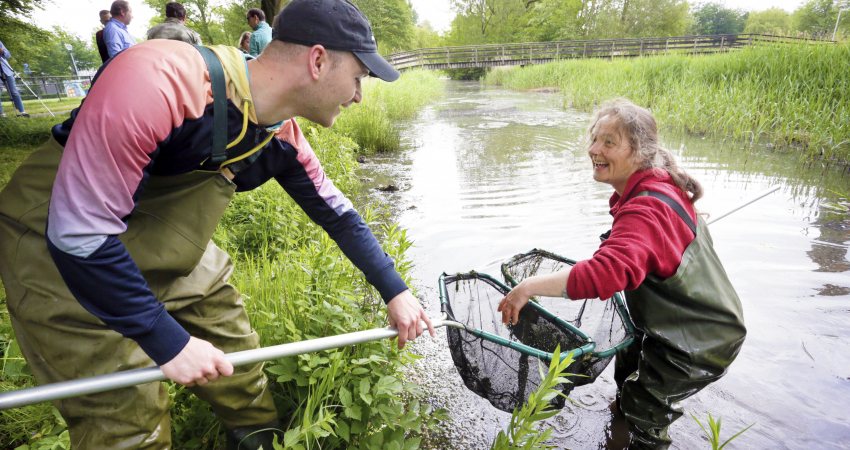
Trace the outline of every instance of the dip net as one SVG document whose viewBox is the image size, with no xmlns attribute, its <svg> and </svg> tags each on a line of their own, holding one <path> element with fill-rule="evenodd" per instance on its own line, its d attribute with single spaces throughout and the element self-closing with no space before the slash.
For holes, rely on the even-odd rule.
<svg viewBox="0 0 850 450">
<path fill-rule="evenodd" d="M 510 291 L 507 286 L 487 275 L 471 272 L 452 275 L 443 274 L 439 281 L 442 311 L 451 326 L 447 328 L 449 345 L 453 361 L 467 388 L 486 399 L 498 409 L 509 412 L 525 403 L 529 395 L 535 391 L 546 374 L 555 349 L 559 346 L 564 357 L 571 352 L 575 361 L 565 372 L 572 373 L 583 368 L 582 356 L 592 352 L 594 345 L 589 337 L 569 323 L 560 319 L 539 305 L 532 302 L 520 311 L 518 324 L 504 325 L 501 321 L 501 314 L 496 311 L 499 302 Z M 555 396 L 552 401 L 552 407 L 563 408 L 565 396 Z M 556 387 L 566 396 L 575 384 L 565 383 Z"/>
<path fill-rule="evenodd" d="M 574 372 L 585 376 L 573 380 L 576 385 L 592 383 L 607 366 L 617 351 L 631 344 L 634 339 L 634 327 L 630 319 L 626 308 L 623 294 L 619 292 L 609 299 L 590 299 L 576 301 L 564 298 L 538 297 L 534 301 L 553 314 L 587 334 L 595 345 L 594 350 L 583 358 L 580 365 Z M 510 286 L 515 286 L 524 279 L 531 276 L 556 272 L 568 266 L 574 265 L 576 261 L 539 249 L 534 249 L 526 253 L 516 255 L 501 266 L 503 277 Z"/>
</svg>

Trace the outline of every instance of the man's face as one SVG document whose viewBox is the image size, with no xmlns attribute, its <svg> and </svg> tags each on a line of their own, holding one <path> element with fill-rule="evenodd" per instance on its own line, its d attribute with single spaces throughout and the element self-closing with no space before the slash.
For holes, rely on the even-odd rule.
<svg viewBox="0 0 850 450">
<path fill-rule="evenodd" d="M 259 17 L 255 16 L 249 16 L 247 19 L 249 26 L 253 29 L 255 29 L 259 23 L 260 22 Z"/>
<path fill-rule="evenodd" d="M 132 9 L 128 8 L 120 17 L 116 17 L 116 19 L 120 21 L 126 25 L 129 25 L 132 19 Z"/>
<path fill-rule="evenodd" d="M 100 14 L 100 22 L 104 25 L 111 19 L 111 15 L 110 13 Z"/>
<path fill-rule="evenodd" d="M 328 53 L 329 58 L 335 58 L 327 73 L 318 82 L 317 91 L 312 105 L 309 109 L 312 117 L 304 116 L 307 118 L 326 127 L 332 126 L 342 109 L 354 103 L 359 103 L 362 99 L 361 83 L 363 79 L 367 77 L 369 73 L 368 69 L 350 52 L 336 52 L 332 54 Z"/>
</svg>

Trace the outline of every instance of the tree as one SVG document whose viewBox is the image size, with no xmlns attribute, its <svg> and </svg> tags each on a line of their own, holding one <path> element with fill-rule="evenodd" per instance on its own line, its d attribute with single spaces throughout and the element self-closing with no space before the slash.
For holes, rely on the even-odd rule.
<svg viewBox="0 0 850 450">
<path fill-rule="evenodd" d="M 411 41 L 411 49 L 424 48 L 432 48 L 441 46 L 443 43 L 443 38 L 434 30 L 429 22 L 426 21 L 414 28 L 412 43 Z"/>
<path fill-rule="evenodd" d="M 43 73 L 53 75 L 71 75 L 75 73 L 69 50 L 64 46 L 70 45 L 76 67 L 80 72 L 98 68 L 101 64 L 100 57 L 91 42 L 83 40 L 76 35 L 68 32 L 58 26 L 52 30 L 52 35 L 45 39 L 45 47 L 42 54 L 32 59 L 29 63 L 31 70 L 35 73 Z"/>
<path fill-rule="evenodd" d="M 791 14 L 779 8 L 774 7 L 763 11 L 750 12 L 747 18 L 744 29 L 745 33 L 780 35 L 787 35 L 791 33 L 792 27 L 792 19 Z"/>
<path fill-rule="evenodd" d="M 525 25 L 521 30 L 521 41 L 548 41 L 574 39 L 582 35 L 582 22 L 579 16 L 582 9 L 582 0 L 542 0 L 533 3 L 526 13 L 524 20 Z"/>
<path fill-rule="evenodd" d="M 228 42 L 221 24 L 221 17 L 219 9 L 211 7 L 210 0 L 181 0 L 180 3 L 186 8 L 186 26 L 198 32 L 204 44 L 208 45 L 217 44 L 233 44 Z M 165 18 L 165 5 L 174 0 L 144 0 L 144 2 L 152 8 L 160 13 L 152 18 L 149 27 L 164 22 Z"/>
<path fill-rule="evenodd" d="M 625 5 L 621 17 L 621 37 L 679 36 L 685 33 L 689 25 L 689 4 L 684 0 L 630 0 L 628 11 Z"/>
<path fill-rule="evenodd" d="M 353 2 L 369 20 L 381 53 L 388 54 L 412 48 L 414 28 L 413 11 L 407 0 L 353 0 Z"/>
<path fill-rule="evenodd" d="M 0 24 L 3 23 L 2 18 L 8 18 L 16 15 L 24 17 L 30 15 L 34 9 L 41 9 L 51 1 L 47 0 L 0 0 Z"/>
<path fill-rule="evenodd" d="M 452 23 L 452 27 L 447 38 L 451 45 L 516 42 L 522 39 L 526 19 L 526 13 L 538 2 L 533 0 L 452 0 L 452 5 L 458 13 Z"/>
<path fill-rule="evenodd" d="M 718 3 L 706 3 L 697 7 L 693 13 L 694 20 L 692 32 L 696 34 L 737 34 L 743 31 L 747 15 L 744 11 L 729 9 Z"/>
<path fill-rule="evenodd" d="M 792 20 L 795 29 L 816 37 L 821 37 L 830 38 L 835 26 L 839 9 L 848 9 L 848 2 L 839 2 L 832 0 L 810 0 L 793 13 Z M 847 16 L 842 12 L 842 21 L 845 25 L 839 24 L 839 30 L 845 30 L 850 29 L 844 19 Z"/>
</svg>

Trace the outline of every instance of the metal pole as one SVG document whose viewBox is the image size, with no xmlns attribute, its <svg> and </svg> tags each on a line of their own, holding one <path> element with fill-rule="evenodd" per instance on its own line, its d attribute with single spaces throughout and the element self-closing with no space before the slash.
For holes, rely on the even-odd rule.
<svg viewBox="0 0 850 450">
<path fill-rule="evenodd" d="M 64 45 L 68 52 L 71 58 L 72 63 L 74 71 L 75 77 L 79 77 L 78 72 L 78 70 L 76 64 L 75 59 L 72 52 L 72 48 L 71 44 L 64 44 Z"/>
<path fill-rule="evenodd" d="M 832 41 L 835 41 L 836 34 L 838 26 L 840 19 L 841 14 L 843 10 L 839 8 L 839 10 L 836 22 L 833 33 L 832 37 Z"/>
<path fill-rule="evenodd" d="M 162 381 L 167 379 L 159 367 L 150 367 L 60 382 L 0 394 L 0 410 L 14 408 L 47 401 L 57 400 L 84 395 L 104 392 L 150 382 Z M 291 356 L 395 337 L 399 333 L 394 328 L 376 328 L 373 329 L 314 339 L 231 353 L 226 355 L 227 360 L 235 366 L 239 366 Z M 442 319 L 432 319 L 432 325 L 436 328 L 448 325 L 453 326 L 454 322 Z"/>
<path fill-rule="evenodd" d="M 708 221 L 707 226 L 733 213 L 778 190 L 781 186 L 776 186 L 759 194 L 753 198 L 748 200 Z"/>
</svg>

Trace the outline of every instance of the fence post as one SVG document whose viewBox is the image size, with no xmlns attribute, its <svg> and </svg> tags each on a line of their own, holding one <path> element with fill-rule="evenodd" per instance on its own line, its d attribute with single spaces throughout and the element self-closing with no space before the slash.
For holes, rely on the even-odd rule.
<svg viewBox="0 0 850 450">
<path fill-rule="evenodd" d="M 612 61 L 614 57 L 615 41 L 612 41 L 611 52 L 611 54 L 610 57 Z"/>
<path fill-rule="evenodd" d="M 721 43 L 720 48 L 721 52 L 723 51 L 724 47 L 725 40 L 725 36 L 722 36 L 721 39 Z"/>
<path fill-rule="evenodd" d="M 640 43 L 639 56 L 643 57 L 641 56 L 643 56 L 642 50 L 643 52 L 643 40 L 641 37 Z"/>
<path fill-rule="evenodd" d="M 584 43 L 583 57 L 585 57 L 586 59 L 587 53 L 587 42 Z"/>
<path fill-rule="evenodd" d="M 696 54 L 697 47 L 697 43 L 698 37 L 697 39 L 695 36 L 694 41 L 693 53 Z"/>
</svg>

